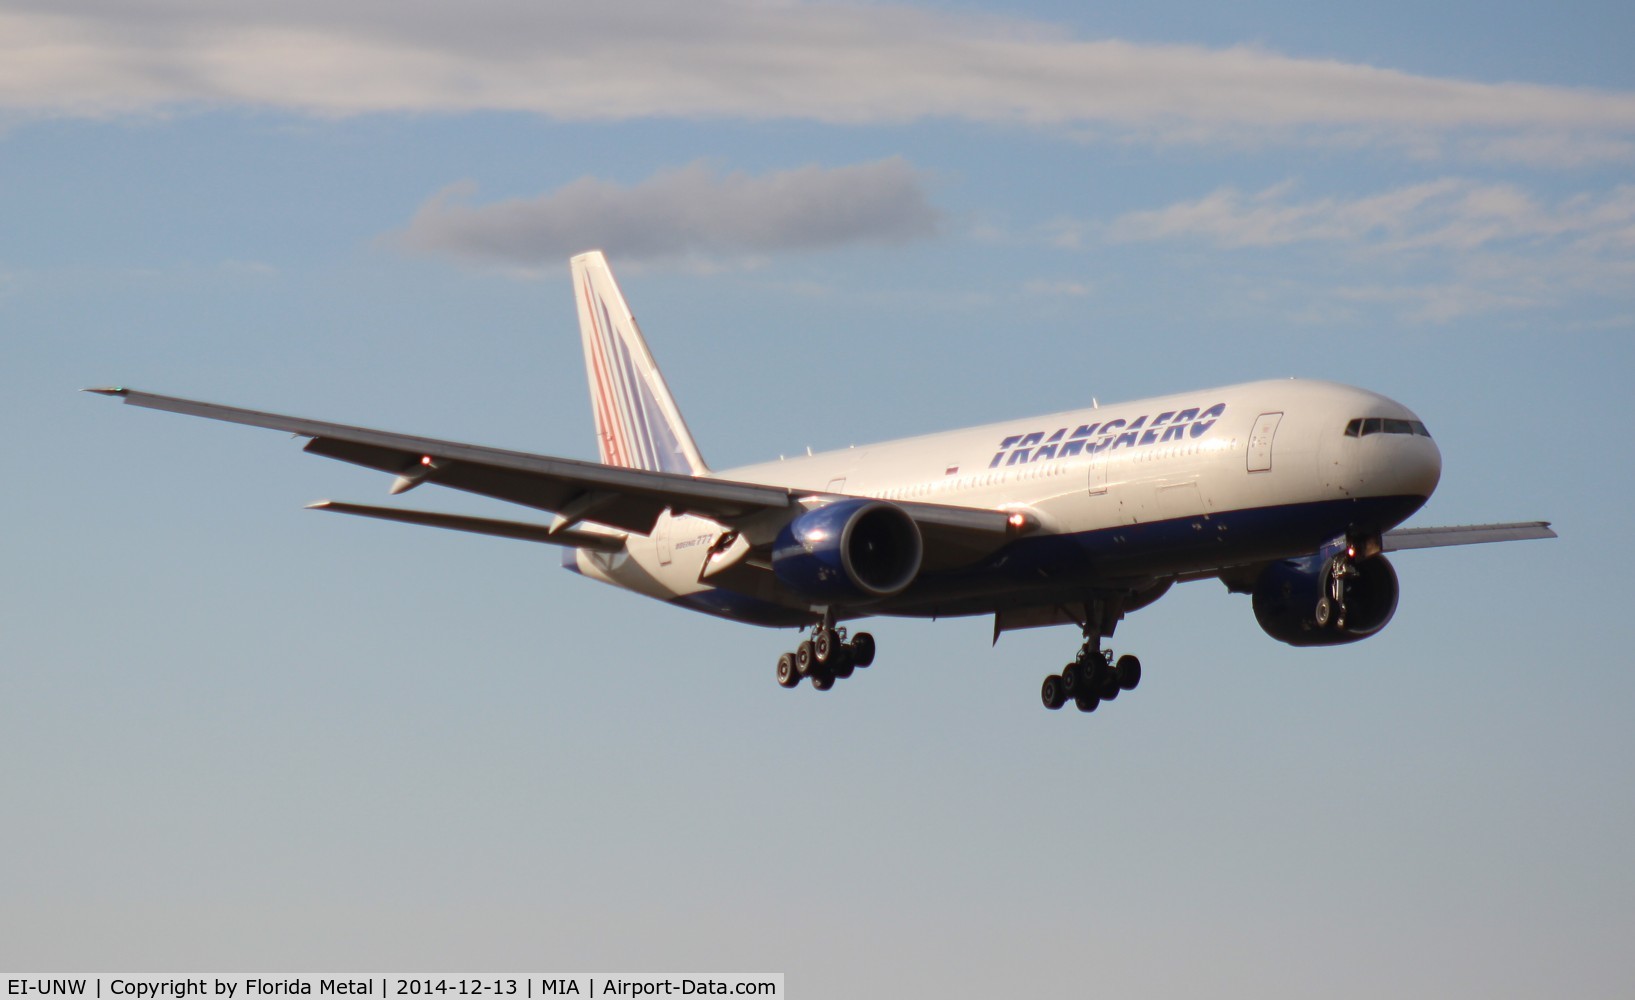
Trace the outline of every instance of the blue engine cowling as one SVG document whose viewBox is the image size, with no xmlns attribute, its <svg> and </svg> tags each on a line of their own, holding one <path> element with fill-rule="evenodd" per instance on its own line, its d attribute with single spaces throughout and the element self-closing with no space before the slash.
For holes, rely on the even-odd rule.
<svg viewBox="0 0 1635 1000">
<path fill-rule="evenodd" d="M 779 534 L 772 550 L 772 568 L 781 583 L 806 597 L 819 601 L 869 600 L 892 596 L 906 588 L 919 572 L 923 548 L 918 527 L 909 515 L 896 505 L 877 500 L 847 499 L 805 512 L 786 525 Z"/>
<path fill-rule="evenodd" d="M 1254 613 L 1261 628 L 1271 637 L 1295 646 L 1321 646 L 1345 644 L 1369 637 L 1383 629 L 1393 616 L 1398 603 L 1399 583 L 1392 565 L 1381 555 L 1355 562 L 1355 573 L 1342 577 L 1344 616 L 1330 601 L 1326 617 L 1318 607 L 1329 595 L 1334 559 L 1341 556 L 1321 553 L 1311 556 L 1275 562 L 1264 569 L 1251 591 Z"/>
</svg>

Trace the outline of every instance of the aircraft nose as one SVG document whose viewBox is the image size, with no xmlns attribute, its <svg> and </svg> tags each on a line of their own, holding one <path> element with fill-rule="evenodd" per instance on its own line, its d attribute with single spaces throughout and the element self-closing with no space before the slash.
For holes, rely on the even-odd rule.
<svg viewBox="0 0 1635 1000">
<path fill-rule="evenodd" d="M 1411 453 L 1404 458 L 1403 478 L 1409 494 L 1429 498 L 1439 483 L 1442 467 L 1442 460 L 1439 448 L 1429 437 L 1410 440 Z"/>
<path fill-rule="evenodd" d="M 1344 495 L 1355 497 L 1414 497 L 1422 502 L 1430 497 L 1439 483 L 1442 464 L 1440 451 L 1434 441 L 1422 432 L 1378 433 L 1345 438 L 1334 466 L 1338 478 L 1334 481 Z M 1402 420 L 1403 425 L 1414 426 Z"/>
<path fill-rule="evenodd" d="M 1382 495 L 1429 498 L 1439 483 L 1442 465 L 1440 451 L 1435 442 L 1428 437 L 1419 436 L 1393 435 L 1380 442 L 1384 446 L 1374 464 L 1372 483 L 1375 492 Z"/>
</svg>

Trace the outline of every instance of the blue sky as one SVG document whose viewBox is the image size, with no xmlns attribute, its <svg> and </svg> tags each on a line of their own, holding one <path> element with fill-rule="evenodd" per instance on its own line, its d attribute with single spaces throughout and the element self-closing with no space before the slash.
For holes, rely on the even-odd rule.
<svg viewBox="0 0 1635 1000">
<path fill-rule="evenodd" d="M 68 970 L 781 970 L 798 996 L 983 996 L 1093 987 L 1114 996 L 1625 997 L 1635 930 L 1635 741 L 1624 620 L 1631 478 L 1624 410 L 1635 358 L 1635 87 L 1629 14 L 1611 4 L 1158 5 L 1090 11 L 1064 4 L 480 4 L 33 2 L 0 2 L 0 407 L 8 423 L 0 630 L 0 967 Z M 1444 480 L 1420 524 L 1550 518 L 1559 541 L 1401 554 L 1403 606 L 1385 633 L 1343 650 L 1291 650 L 1261 634 L 1245 599 L 1193 583 L 1124 621 L 1113 644 L 1147 664 L 1142 690 L 1089 718 L 1040 710 L 1037 686 L 1078 644 L 1060 629 L 1008 635 L 991 649 L 989 621 L 878 622 L 879 663 L 827 695 L 776 688 L 772 664 L 795 637 L 690 615 L 561 573 L 554 551 L 518 543 L 313 515 L 303 503 L 384 496 L 382 477 L 309 457 L 279 435 L 133 410 L 74 390 L 109 383 L 549 454 L 595 455 L 565 257 L 605 247 L 706 456 L 715 467 L 1111 400 L 1285 374 L 1350 381 L 1402 400 L 1428 422 L 1444 453 Z M 440 509 L 494 512 L 473 497 L 415 495 Z"/>
</svg>

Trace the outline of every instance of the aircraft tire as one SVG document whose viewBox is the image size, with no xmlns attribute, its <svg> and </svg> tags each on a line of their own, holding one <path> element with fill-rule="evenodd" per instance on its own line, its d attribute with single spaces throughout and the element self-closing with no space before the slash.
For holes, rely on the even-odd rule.
<svg viewBox="0 0 1635 1000">
<path fill-rule="evenodd" d="M 809 639 L 801 642 L 797 647 L 795 654 L 797 670 L 802 676 L 813 675 L 816 664 L 814 645 Z"/>
<path fill-rule="evenodd" d="M 1075 706 L 1080 712 L 1087 713 L 1096 711 L 1102 699 L 1085 687 L 1074 699 Z"/>
<path fill-rule="evenodd" d="M 1112 701 L 1117 699 L 1121 689 L 1116 671 L 1110 670 L 1104 672 L 1102 677 L 1098 693 L 1101 701 Z"/>
<path fill-rule="evenodd" d="M 828 691 L 835 685 L 835 676 L 825 673 L 815 673 L 811 675 L 811 683 L 814 689 L 820 691 Z"/>
<path fill-rule="evenodd" d="M 1140 682 L 1142 669 L 1140 660 L 1133 655 L 1126 655 L 1119 658 L 1116 665 L 1115 673 L 1119 687 L 1126 691 L 1133 691 Z"/>
<path fill-rule="evenodd" d="M 801 679 L 801 675 L 797 668 L 794 653 L 785 652 L 779 658 L 777 664 L 776 675 L 779 685 L 785 688 L 795 688 Z"/>
<path fill-rule="evenodd" d="M 821 664 L 828 664 L 834 659 L 840 647 L 839 638 L 835 630 L 824 628 L 818 630 L 813 641 L 814 656 L 816 661 Z"/>
<path fill-rule="evenodd" d="M 1059 709 L 1065 704 L 1067 697 L 1062 688 L 1063 677 L 1054 674 L 1046 677 L 1041 688 L 1041 696 L 1042 702 L 1046 708 L 1054 711 Z"/>
<path fill-rule="evenodd" d="M 1070 663 L 1064 667 L 1059 677 L 1060 686 L 1064 698 L 1071 700 L 1076 696 L 1080 688 L 1084 686 L 1085 679 L 1078 664 Z"/>
<path fill-rule="evenodd" d="M 859 668 L 866 668 L 870 666 L 874 659 L 876 649 L 875 640 L 869 632 L 860 632 L 850 642 L 852 663 Z"/>
<path fill-rule="evenodd" d="M 846 679 L 853 675 L 855 664 L 848 646 L 838 645 L 836 649 L 832 654 L 828 667 L 829 671 L 838 679 Z"/>
</svg>

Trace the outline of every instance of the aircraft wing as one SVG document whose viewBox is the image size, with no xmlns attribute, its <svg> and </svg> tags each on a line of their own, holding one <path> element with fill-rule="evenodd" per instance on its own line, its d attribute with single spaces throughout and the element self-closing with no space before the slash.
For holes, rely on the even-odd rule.
<svg viewBox="0 0 1635 1000">
<path fill-rule="evenodd" d="M 1558 537 L 1548 522 L 1530 522 L 1444 527 L 1422 527 L 1391 530 L 1385 533 L 1382 540 L 1383 550 L 1388 552 L 1411 549 L 1519 540 L 1553 538 Z"/>
<path fill-rule="evenodd" d="M 675 514 L 692 513 L 729 523 L 760 512 L 790 509 L 811 492 L 783 487 L 621 467 L 381 431 L 112 387 L 86 390 L 119 398 L 132 405 L 283 431 L 310 439 L 303 450 L 399 476 L 404 487 L 429 482 L 559 514 L 567 520 L 551 534 L 560 534 L 582 520 L 647 535 L 666 508 Z M 928 547 L 960 562 L 991 552 L 1017 531 L 1006 512 L 923 503 L 898 503 L 922 529 Z M 389 509 L 333 505 L 321 509 L 491 534 L 508 534 L 496 524 L 432 514 L 384 514 Z M 545 540 L 522 525 L 508 536 Z M 579 543 L 565 536 L 555 541 L 572 546 Z"/>
</svg>

